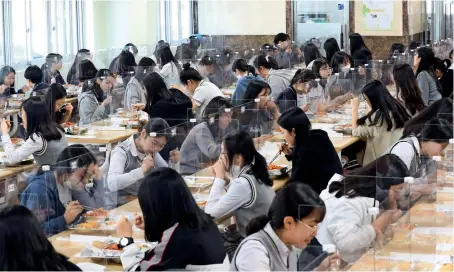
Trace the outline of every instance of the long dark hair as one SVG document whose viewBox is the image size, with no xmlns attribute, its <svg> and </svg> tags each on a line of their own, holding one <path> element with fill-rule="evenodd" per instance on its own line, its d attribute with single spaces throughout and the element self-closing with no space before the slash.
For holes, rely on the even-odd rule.
<svg viewBox="0 0 454 272">
<path fill-rule="evenodd" d="M 404 127 L 403 135 L 404 137 L 413 134 L 418 135 L 423 128 L 425 123 L 430 120 L 434 118 L 444 119 L 448 121 L 449 123 L 453 124 L 453 100 L 449 98 L 443 98 L 435 102 L 430 105 L 407 122 Z"/>
<path fill-rule="evenodd" d="M 326 40 L 323 46 L 324 49 L 326 53 L 326 58 L 329 64 L 331 61 L 331 60 L 335 53 L 340 51 L 340 49 L 336 39 L 334 38 L 330 38 Z"/>
<path fill-rule="evenodd" d="M 219 130 L 220 130 L 218 122 L 210 122 L 211 119 L 218 120 L 219 120 L 220 116 L 225 112 L 225 109 L 229 109 L 233 108 L 233 104 L 227 99 L 223 97 L 217 96 L 219 97 L 214 97 L 208 104 L 205 109 L 202 115 L 202 121 L 206 123 L 209 129 L 212 134 L 213 138 L 215 138 L 219 137 Z"/>
<path fill-rule="evenodd" d="M 56 116 L 55 109 L 56 100 L 65 98 L 67 97 L 67 93 L 65 88 L 61 85 L 57 83 L 52 83 L 49 87 L 46 93 L 45 94 L 45 100 L 48 107 L 48 111 L 50 115 L 55 122 L 59 124 L 62 120 L 57 120 Z"/>
<path fill-rule="evenodd" d="M 158 54 L 160 61 L 160 66 L 161 68 L 167 64 L 171 62 L 173 62 L 176 66 L 179 72 L 181 69 L 181 67 L 177 60 L 175 58 L 171 51 L 169 46 L 164 46 L 158 50 Z"/>
<path fill-rule="evenodd" d="M 36 97 L 31 97 L 24 101 L 21 106 L 21 110 L 25 111 L 26 115 L 26 139 L 31 138 L 34 142 L 33 133 L 41 136 L 47 141 L 58 140 L 62 138 L 62 136 L 59 130 L 63 131 L 63 129 L 57 124 L 52 119 L 48 111 L 48 108 L 44 100 L 38 96 L 34 96 Z"/>
<path fill-rule="evenodd" d="M 152 59 L 147 57 L 143 57 L 139 62 L 138 64 L 137 71 L 135 75 L 135 78 L 141 83 L 147 75 L 153 73 L 155 68 L 156 64 Z"/>
<path fill-rule="evenodd" d="M 247 72 L 249 76 L 250 75 L 255 76 L 257 75 L 254 67 L 250 65 L 247 64 L 246 60 L 242 59 L 238 59 L 234 61 L 232 65 L 232 72 L 235 72 L 236 68 L 237 69 L 242 72 Z"/>
<path fill-rule="evenodd" d="M 158 73 L 154 72 L 145 77 L 143 80 L 143 84 L 146 90 L 147 94 L 146 111 L 151 114 L 151 110 L 154 105 L 161 100 L 165 99 L 169 99 L 173 97 L 167 88 L 165 83 L 162 77 Z"/>
<path fill-rule="evenodd" d="M 425 71 L 427 71 L 433 78 L 434 76 L 434 70 L 433 70 L 435 62 L 435 54 L 433 50 L 431 48 L 427 47 L 421 47 L 417 49 L 417 53 L 418 55 L 421 59 L 416 72 L 416 76 L 418 76 L 420 72 Z"/>
<path fill-rule="evenodd" d="M 280 126 L 290 132 L 294 129 L 296 134 L 295 138 L 295 143 L 297 144 L 301 143 L 301 145 L 310 134 L 311 128 L 311 124 L 307 116 L 301 108 L 295 107 L 284 112 L 280 117 L 277 122 Z"/>
<path fill-rule="evenodd" d="M 267 69 L 272 69 L 274 70 L 281 69 L 278 64 L 276 60 L 272 57 L 263 55 L 264 54 L 261 54 L 257 56 L 254 61 L 254 67 L 257 69 L 261 67 L 263 67 Z"/>
<path fill-rule="evenodd" d="M 36 217 L 26 207 L 18 205 L 6 207 L 0 211 L 0 235 L 1 239 L 0 250 L 0 270 L 5 271 L 65 271 L 69 268 L 65 264 L 69 263 L 65 257 L 58 253 L 56 251 L 43 232 L 41 227 Z"/>
<path fill-rule="evenodd" d="M 370 55 L 372 54 L 370 50 L 365 43 L 362 37 L 359 33 L 353 33 L 349 36 L 350 40 L 350 48 L 352 56 L 353 54 L 353 53 L 357 51 L 362 49 L 368 51 L 368 52 Z"/>
<path fill-rule="evenodd" d="M 306 66 L 307 66 L 314 60 L 322 57 L 317 46 L 314 44 L 310 42 L 305 45 L 303 49 L 304 59 Z"/>
<path fill-rule="evenodd" d="M 284 228 L 284 221 L 285 217 L 291 217 L 295 220 L 300 220 L 314 213 L 318 215 L 317 222 L 322 222 L 326 212 L 326 208 L 324 203 L 317 193 L 315 193 L 311 187 L 305 184 L 298 182 L 293 182 L 286 186 L 277 193 L 271 204 L 268 214 L 260 216 L 250 221 L 246 229 L 246 233 L 248 236 L 261 230 L 269 223 L 274 231 Z"/>
<path fill-rule="evenodd" d="M 89 55 L 90 57 L 90 50 L 86 49 L 80 49 L 77 54 L 71 67 L 68 73 L 67 78 L 67 82 L 68 84 L 72 84 L 73 81 L 74 83 L 74 79 L 78 80 L 78 78 L 75 78 L 78 72 L 80 62 L 88 58 Z"/>
<path fill-rule="evenodd" d="M 123 85 L 126 86 L 129 82 L 131 78 L 135 75 L 135 70 L 137 66 L 134 55 L 129 51 L 122 51 L 119 56 L 117 70 L 120 77 L 121 77 L 123 81 Z"/>
<path fill-rule="evenodd" d="M 387 131 L 391 131 L 393 128 L 398 129 L 403 128 L 405 123 L 411 118 L 404 107 L 393 97 L 391 95 L 384 85 L 379 80 L 375 80 L 365 85 L 363 89 L 363 94 L 367 97 L 370 102 L 372 109 L 369 113 L 357 121 L 358 125 L 364 125 L 368 119 L 370 123 L 370 126 L 382 126 L 385 121 L 387 125 Z M 372 121 L 372 115 L 376 115 Z"/>
<path fill-rule="evenodd" d="M 347 53 L 340 51 L 334 54 L 331 60 L 330 67 L 331 65 L 333 74 L 342 72 L 341 67 L 347 60 L 351 62 L 349 63 L 352 64 L 352 62 L 351 58 Z"/>
<path fill-rule="evenodd" d="M 317 78 L 321 78 L 320 73 L 320 69 L 324 66 L 328 66 L 329 68 L 329 63 L 326 59 L 322 58 L 317 58 L 313 63 L 312 70 L 315 74 Z"/>
<path fill-rule="evenodd" d="M 96 97 L 98 102 L 103 102 L 104 100 L 104 92 L 101 87 L 97 80 L 104 80 L 108 77 L 114 77 L 114 75 L 110 70 L 106 69 L 100 69 L 96 74 L 95 79 L 93 79 L 85 81 L 82 90 L 82 92 L 86 92 L 91 91 Z"/>
<path fill-rule="evenodd" d="M 420 90 L 415 76 L 413 70 L 409 64 L 399 64 L 394 66 L 393 73 L 394 80 L 396 84 L 396 97 L 399 98 L 401 94 L 403 100 L 406 107 L 413 116 L 418 112 L 422 111 L 426 107 L 424 102 L 422 98 L 421 90 Z"/>
<path fill-rule="evenodd" d="M 310 86 L 313 88 L 317 86 L 315 81 L 316 77 L 315 73 L 311 70 L 307 69 L 298 69 L 295 74 L 291 81 L 291 86 L 292 86 L 300 81 L 303 83 L 310 82 L 314 82 L 314 85 Z"/>
<path fill-rule="evenodd" d="M 264 157 L 256 150 L 253 139 L 248 133 L 244 131 L 240 131 L 229 135 L 225 137 L 224 142 L 225 151 L 226 151 L 229 162 L 229 171 L 232 167 L 233 160 L 235 155 L 242 155 L 245 165 L 251 165 L 251 174 L 256 177 L 258 181 L 265 184 L 269 186 L 273 186 L 273 181 L 270 179 L 268 171 L 268 165 Z"/>
<path fill-rule="evenodd" d="M 145 228 L 145 239 L 150 242 L 159 241 L 166 230 L 178 223 L 178 228 L 194 231 L 206 229 L 209 225 L 214 223 L 210 217 L 203 210 L 199 208 L 184 180 L 176 171 L 170 168 L 159 168 L 150 172 L 143 180 L 139 190 L 138 197 L 143 216 Z"/>
<path fill-rule="evenodd" d="M 263 89 L 267 89 L 271 90 L 271 88 L 269 84 L 263 81 L 259 80 L 254 80 L 249 83 L 247 88 L 242 99 L 243 99 L 243 103 L 250 103 L 254 101 L 262 91 Z"/>
<path fill-rule="evenodd" d="M 80 82 L 84 82 L 91 79 L 95 78 L 98 71 L 93 62 L 87 59 L 82 61 L 81 61 L 79 65 L 79 80 Z"/>
<path fill-rule="evenodd" d="M 0 85 L 2 85 L 4 84 L 4 80 L 9 74 L 10 73 L 14 73 L 14 75 L 16 75 L 16 71 L 10 66 L 5 66 L 1 68 L 0 73 Z M 14 83 L 13 85 L 9 87 L 14 89 Z"/>
<path fill-rule="evenodd" d="M 376 198 L 376 191 L 377 187 L 382 189 L 387 190 L 392 186 L 404 183 L 404 178 L 410 176 L 409 170 L 406 165 L 397 155 L 391 154 L 387 154 L 370 163 L 363 167 L 354 170 L 340 181 L 333 181 L 329 187 L 329 193 L 333 193 L 336 192 L 335 197 L 338 198 L 344 196 L 348 198 L 361 197 Z"/>
</svg>

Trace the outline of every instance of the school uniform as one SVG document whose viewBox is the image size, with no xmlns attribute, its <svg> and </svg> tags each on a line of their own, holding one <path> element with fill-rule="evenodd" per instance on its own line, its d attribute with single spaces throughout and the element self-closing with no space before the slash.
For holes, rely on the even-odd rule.
<svg viewBox="0 0 454 272">
<path fill-rule="evenodd" d="M 232 96 L 232 103 L 235 105 L 239 105 L 244 104 L 243 99 L 247 88 L 250 82 L 257 81 L 264 81 L 262 77 L 258 76 L 248 75 L 239 79 L 236 84 L 234 92 Z"/>
<path fill-rule="evenodd" d="M 262 230 L 247 237 L 241 242 L 231 262 L 230 271 L 296 271 L 297 269 L 296 265 L 297 259 L 294 250 L 282 242 L 269 223 Z"/>
<path fill-rule="evenodd" d="M 49 72 L 48 69 L 44 69 L 43 72 L 43 83 L 50 84 L 52 83 L 52 78 L 55 78 L 55 83 L 57 83 L 61 85 L 65 85 L 66 83 L 61 74 L 58 70 L 52 73 Z"/>
<path fill-rule="evenodd" d="M 7 134 L 1 136 L 2 141 L 4 150 L 7 156 L 5 162 L 10 164 L 14 164 L 18 163 L 22 161 L 31 155 L 39 166 L 44 165 L 55 165 L 59 156 L 64 149 L 68 146 L 68 142 L 64 132 L 62 130 L 58 129 L 61 135 L 61 139 L 57 140 L 48 141 L 43 138 L 39 133 L 37 134 L 35 133 L 28 138 L 22 146 L 16 147 L 12 144 L 10 136 Z"/>
<path fill-rule="evenodd" d="M 372 225 L 372 216 L 368 210 L 373 207 L 379 207 L 379 203 L 376 199 L 367 197 L 360 197 L 348 198 L 344 196 L 338 198 L 334 197 L 337 192 L 329 193 L 329 185 L 333 182 L 342 180 L 344 178 L 339 175 L 334 175 L 330 181 L 326 189 L 321 192 L 320 196 L 324 202 L 326 207 L 326 214 L 324 220 L 318 225 L 317 240 L 323 245 L 330 244 L 334 244 L 339 251 L 341 259 L 350 264 L 356 262 L 370 247 L 374 242 L 376 235 L 375 231 Z"/>
<path fill-rule="evenodd" d="M 139 104 L 137 103 L 146 104 L 147 102 L 146 95 L 146 91 L 143 85 L 134 77 L 133 77 L 129 82 L 126 87 L 125 93 L 124 96 L 124 104 L 123 104 L 126 109 L 132 109 L 132 104 Z"/>
<path fill-rule="evenodd" d="M 439 90 L 439 86 L 434 76 L 433 76 L 427 71 L 422 71 L 418 74 L 417 79 L 418 85 L 421 91 L 422 96 L 423 100 L 426 104 L 427 105 L 429 105 L 438 100 L 442 98 L 441 91 L 443 90 Z"/>
<path fill-rule="evenodd" d="M 129 139 L 117 145 L 112 151 L 110 159 L 110 165 L 107 178 L 107 185 L 109 192 L 112 193 L 111 199 L 117 203 L 109 203 L 109 205 L 115 204 L 118 206 L 125 204 L 129 196 L 137 196 L 140 185 L 142 180 L 145 176 L 141 167 L 143 160 L 146 155 L 138 151 L 135 142 L 133 135 Z M 169 164 L 163 159 L 159 153 L 153 154 L 154 164 L 154 168 L 169 167 Z M 178 164 L 170 164 L 170 167 L 174 168 L 178 168 Z M 115 194 L 116 198 L 112 195 Z"/>
<path fill-rule="evenodd" d="M 21 205 L 25 206 L 31 211 L 32 211 L 40 223 L 43 230 L 47 236 L 56 234 L 66 230 L 66 222 L 64 216 L 65 208 L 59 198 L 59 195 L 57 187 L 57 183 L 53 172 L 49 171 L 40 174 L 31 178 L 25 190 L 20 195 Z"/>
<path fill-rule="evenodd" d="M 413 135 L 411 135 L 398 141 L 393 144 L 385 151 L 383 155 L 389 154 L 393 154 L 399 157 L 405 164 L 410 172 L 411 175 L 415 174 L 419 169 L 422 163 L 421 154 L 421 147 L 418 139 Z"/>
<path fill-rule="evenodd" d="M 222 217 L 232 212 L 235 213 L 237 228 L 242 236 L 246 237 L 246 227 L 251 220 L 260 215 L 267 214 L 272 201 L 274 199 L 275 193 L 272 187 L 260 182 L 251 171 L 251 166 L 247 165 L 241 170 L 237 178 L 233 178 L 230 182 L 227 192 L 222 196 L 226 184 L 225 180 L 216 178 L 211 189 L 205 209 L 205 212 L 217 219 Z"/>
<path fill-rule="evenodd" d="M 221 236 L 214 222 L 210 222 L 203 230 L 191 230 L 183 227 L 178 223 L 163 232 L 162 237 L 155 248 L 149 252 L 142 253 L 136 244 L 132 244 L 124 248 L 121 254 L 121 261 L 125 271 L 158 271 L 184 269 L 189 265 L 195 265 L 199 266 L 223 263 L 226 256 L 225 249 L 222 242 Z"/>
<path fill-rule="evenodd" d="M 50 86 L 49 84 L 43 83 L 37 83 L 32 90 L 25 93 L 25 97 L 28 98 L 31 96 L 41 96 L 45 95 L 45 94 L 47 90 Z"/>
<path fill-rule="evenodd" d="M 100 102 L 98 100 L 92 91 L 87 91 L 79 95 L 78 100 L 78 105 L 80 121 L 79 122 L 80 125 L 84 125 L 99 121 L 108 118 L 110 111 L 110 106 L 105 106 Z"/>
<path fill-rule="evenodd" d="M 291 156 L 286 156 L 288 160 L 292 161 L 292 169 L 291 182 L 302 182 L 312 187 L 313 190 L 318 194 L 325 189 L 329 181 L 334 174 L 342 174 L 343 172 L 342 166 L 340 160 L 334 147 L 326 132 L 322 130 L 311 130 L 309 136 L 302 142 L 297 142 Z"/>
<path fill-rule="evenodd" d="M 270 86 L 271 90 L 271 100 L 276 101 L 277 97 L 285 90 L 288 88 L 294 75 L 294 73 L 290 70 L 281 69 L 277 70 L 271 69 L 267 78 L 267 82 Z"/>
<path fill-rule="evenodd" d="M 165 65 L 162 68 L 159 73 L 164 80 L 168 89 L 173 85 L 179 85 L 180 83 L 179 75 L 182 67 L 178 67 L 174 62 L 170 62 Z"/>
<path fill-rule="evenodd" d="M 198 107 L 195 111 L 196 119 L 198 120 L 202 120 L 203 114 L 206 108 L 213 98 L 218 97 L 223 97 L 223 93 L 221 91 L 217 86 L 210 82 L 207 82 L 202 80 L 197 88 L 196 88 L 192 97 L 193 100 Z"/>
</svg>

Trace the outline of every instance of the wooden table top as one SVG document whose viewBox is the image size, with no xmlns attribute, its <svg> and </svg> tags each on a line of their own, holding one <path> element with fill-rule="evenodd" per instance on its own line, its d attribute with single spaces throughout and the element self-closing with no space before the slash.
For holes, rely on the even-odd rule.
<svg viewBox="0 0 454 272">
<path fill-rule="evenodd" d="M 9 177 L 20 174 L 20 173 L 30 171 L 37 167 L 37 165 L 33 163 L 34 164 L 20 165 L 22 166 L 12 167 L 6 167 L 2 169 L 0 169 L 0 179 L 8 178 Z"/>
<path fill-rule="evenodd" d="M 117 131 L 113 130 L 97 130 L 90 132 L 90 131 L 86 134 L 78 136 L 73 136 L 67 135 L 68 142 L 75 144 L 75 143 L 80 144 L 87 144 L 104 145 L 119 142 L 125 140 L 136 133 L 138 131 L 134 129 L 127 129 L 125 130 L 121 130 Z"/>
<path fill-rule="evenodd" d="M 350 136 L 344 135 L 346 136 L 329 136 L 330 139 L 336 151 L 336 152 L 340 152 L 347 147 L 358 141 L 360 139 L 357 137 Z M 284 142 L 284 140 L 283 135 L 277 135 L 272 137 L 271 137 L 269 141 L 274 142 Z"/>
</svg>

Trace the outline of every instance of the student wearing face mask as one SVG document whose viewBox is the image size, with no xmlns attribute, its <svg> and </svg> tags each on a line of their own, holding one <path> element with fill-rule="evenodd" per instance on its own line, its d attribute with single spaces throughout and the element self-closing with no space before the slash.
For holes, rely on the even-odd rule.
<svg viewBox="0 0 454 272">
<path fill-rule="evenodd" d="M 78 106 L 80 118 L 80 124 L 84 125 L 105 119 L 111 111 L 109 106 L 112 101 L 112 96 L 105 97 L 105 93 L 110 93 L 112 89 L 112 82 L 113 74 L 109 70 L 105 69 L 100 69 L 96 75 L 96 79 L 90 80 L 85 81 L 83 87 L 82 93 L 78 99 Z"/>
<path fill-rule="evenodd" d="M 181 162 L 180 167 L 181 173 L 188 174 L 193 174 L 198 171 L 205 168 L 210 165 L 218 159 L 221 152 L 221 143 L 224 136 L 234 131 L 235 128 L 231 125 L 232 121 L 232 113 L 224 111 L 227 109 L 231 109 L 233 106 L 230 101 L 222 97 L 214 97 L 207 106 L 204 112 L 202 122 L 192 128 L 182 145 L 181 150 Z"/>
<path fill-rule="evenodd" d="M 168 123 L 160 118 L 153 118 L 136 134 L 132 136 L 127 140 L 121 143 L 114 148 L 111 155 L 107 179 L 107 186 L 110 193 L 117 193 L 115 205 L 119 206 L 125 204 L 130 199 L 137 196 L 141 181 L 150 170 L 161 167 L 166 167 L 179 168 L 180 154 L 178 150 L 174 150 L 170 151 L 170 159 L 167 163 L 159 153 L 166 145 L 170 133 Z"/>
<path fill-rule="evenodd" d="M 75 144 L 67 147 L 62 151 L 57 160 L 55 171 L 56 183 L 58 188 L 59 198 L 62 203 L 69 203 L 72 201 L 76 201 L 84 207 L 97 208 L 105 207 L 103 176 L 102 170 L 98 167 L 98 163 L 94 155 L 85 147 L 79 144 Z"/>
<path fill-rule="evenodd" d="M 317 235 L 317 225 L 324 220 L 326 210 L 324 202 L 320 198 L 309 186 L 298 183 L 292 183 L 279 191 L 271 204 L 269 211 L 263 215 L 252 220 L 246 228 L 247 236 L 240 244 L 231 262 L 230 271 L 297 271 L 297 262 L 295 248 L 303 249 L 307 247 L 312 239 Z M 336 255 L 332 255 L 325 258 L 314 271 L 326 271 L 339 260 Z"/>
<path fill-rule="evenodd" d="M 49 112 L 53 120 L 58 124 L 63 124 L 68 122 L 71 118 L 73 107 L 70 103 L 66 103 L 66 99 L 67 95 L 66 90 L 63 86 L 57 83 L 50 84 L 50 86 L 45 96 L 45 100 L 49 108 Z"/>
<path fill-rule="evenodd" d="M 215 64 L 215 60 L 212 57 L 208 56 L 204 56 L 199 62 L 197 65 L 196 69 L 202 77 L 204 81 L 210 82 L 209 77 L 209 76 L 214 73 Z"/>
<path fill-rule="evenodd" d="M 254 142 L 250 135 L 246 131 L 242 131 L 228 135 L 224 140 L 221 150 L 221 154 L 218 161 L 211 169 L 216 176 L 205 207 L 205 212 L 217 219 L 234 212 L 236 219 L 236 229 L 242 237 L 246 237 L 246 227 L 249 222 L 256 217 L 267 212 L 275 195 L 273 188 L 273 182 L 270 178 L 268 172 L 268 166 L 264 157 L 258 153 L 254 146 Z M 227 184 L 228 186 L 227 192 L 222 194 Z M 232 250 L 229 254 L 233 254 L 234 250 Z"/>
<path fill-rule="evenodd" d="M 324 96 L 323 89 L 317 89 L 318 85 L 315 81 L 316 77 L 314 73 L 310 70 L 305 69 L 303 70 L 299 69 L 295 74 L 294 78 L 292 79 L 291 84 L 285 91 L 280 94 L 276 101 L 280 112 L 282 113 L 294 107 L 299 107 L 305 112 L 310 111 L 310 107 L 312 103 L 318 100 L 322 100 Z"/>
<path fill-rule="evenodd" d="M 247 64 L 246 60 L 242 59 L 238 59 L 234 61 L 232 66 L 232 70 L 237 78 L 238 80 L 236 84 L 234 92 L 232 98 L 232 103 L 235 105 L 239 105 L 245 102 L 242 100 L 248 86 L 252 81 L 263 80 L 260 76 L 256 74 L 254 67 Z"/>
</svg>

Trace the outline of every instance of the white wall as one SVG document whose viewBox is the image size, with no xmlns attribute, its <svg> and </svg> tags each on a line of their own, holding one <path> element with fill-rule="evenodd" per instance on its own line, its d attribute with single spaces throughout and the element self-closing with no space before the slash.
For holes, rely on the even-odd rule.
<svg viewBox="0 0 454 272">
<path fill-rule="evenodd" d="M 248 0 L 244 1 L 234 0 L 202 0 L 198 2 L 198 11 L 199 33 L 209 35 L 274 35 L 280 32 L 286 32 L 286 0 Z"/>
</svg>

